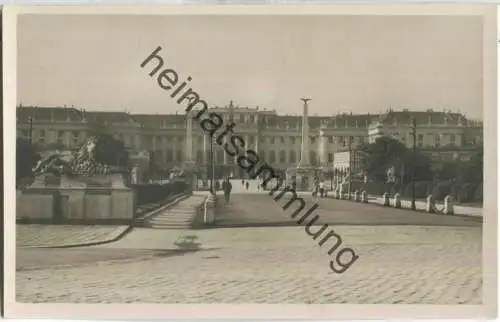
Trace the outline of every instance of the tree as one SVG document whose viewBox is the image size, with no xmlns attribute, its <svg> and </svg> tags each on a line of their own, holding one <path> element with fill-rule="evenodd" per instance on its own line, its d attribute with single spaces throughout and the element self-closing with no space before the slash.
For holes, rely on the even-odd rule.
<svg viewBox="0 0 500 322">
<path fill-rule="evenodd" d="M 127 151 L 123 142 L 114 138 L 112 135 L 102 134 L 97 137 L 97 142 L 95 150 L 95 154 L 96 160 L 100 163 L 105 165 L 116 166 L 128 166 L 129 156 Z"/>
<path fill-rule="evenodd" d="M 472 157 L 469 163 L 468 173 L 469 171 L 471 175 L 471 181 L 478 182 L 482 182 L 483 180 L 484 153 L 483 146 L 482 146 L 477 149 L 475 153 Z"/>
<path fill-rule="evenodd" d="M 412 179 L 411 174 L 413 169 L 415 175 L 414 180 L 431 180 L 433 175 L 430 165 L 430 159 L 417 151 L 413 153 L 412 149 L 407 148 L 404 144 L 394 139 L 386 137 L 382 137 L 377 139 L 374 143 L 364 145 L 361 150 L 364 152 L 363 165 L 366 173 L 369 179 L 376 181 L 387 181 L 387 169 L 394 168 L 395 176 L 404 182 L 410 182 Z"/>
<path fill-rule="evenodd" d="M 387 170 L 392 167 L 400 168 L 407 155 L 407 148 L 400 142 L 391 138 L 385 137 L 377 138 L 374 143 L 364 145 L 361 149 L 364 153 L 363 162 L 363 167 L 369 179 L 376 181 L 386 181 Z"/>
<path fill-rule="evenodd" d="M 26 139 L 18 138 L 16 148 L 16 179 L 22 179 L 20 178 L 30 177 L 32 174 L 32 169 L 41 158 L 41 157 L 36 151 L 33 145 Z"/>
<path fill-rule="evenodd" d="M 455 167 L 455 175 L 459 181 L 464 182 L 474 182 L 478 183 L 483 181 L 483 162 L 484 164 L 483 155 L 483 148 L 481 145 L 474 153 L 469 161 L 463 161 L 458 163 Z"/>
</svg>

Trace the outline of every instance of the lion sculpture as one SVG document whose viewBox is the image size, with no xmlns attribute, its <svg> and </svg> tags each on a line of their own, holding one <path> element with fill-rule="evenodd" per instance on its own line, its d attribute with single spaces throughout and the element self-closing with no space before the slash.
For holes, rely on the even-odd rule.
<svg viewBox="0 0 500 322">
<path fill-rule="evenodd" d="M 80 147 L 80 148 L 69 156 L 57 151 L 41 159 L 33 169 L 34 174 L 38 175 L 46 173 L 52 173 L 58 175 L 66 174 L 67 175 L 83 175 L 106 174 L 109 170 L 108 166 L 100 164 L 96 159 L 95 151 L 98 141 L 97 137 L 91 136 Z"/>
</svg>

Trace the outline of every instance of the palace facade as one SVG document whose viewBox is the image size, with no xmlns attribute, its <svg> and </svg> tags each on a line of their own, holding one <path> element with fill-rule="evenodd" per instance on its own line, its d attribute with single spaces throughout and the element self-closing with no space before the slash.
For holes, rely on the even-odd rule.
<svg viewBox="0 0 500 322">
<path fill-rule="evenodd" d="M 334 167 L 334 155 L 339 152 L 354 150 L 363 142 L 368 143 L 381 136 L 389 136 L 399 140 L 409 147 L 413 144 L 411 119 L 416 118 L 417 148 L 426 153 L 437 162 L 458 159 L 466 160 L 476 146 L 483 143 L 483 122 L 469 120 L 462 114 L 445 111 L 411 111 L 403 109 L 398 111 L 390 110 L 383 114 L 339 114 L 331 116 L 309 116 L 309 158 L 312 166 L 321 166 L 327 169 Z M 46 107 L 18 106 L 17 111 L 17 137 L 31 138 L 33 143 L 41 147 L 64 146 L 70 150 L 82 144 L 88 136 L 94 133 L 107 133 L 124 142 L 132 157 L 147 154 L 162 168 L 181 166 L 186 159 L 186 118 L 184 114 L 132 114 L 124 112 L 87 111 L 73 107 Z M 300 158 L 302 115 L 280 115 L 274 110 L 236 106 L 231 101 L 228 106 L 210 108 L 210 112 L 216 112 L 224 119 L 225 123 L 232 121 L 236 124 L 233 131 L 245 139 L 247 148 L 257 151 L 260 157 L 278 170 L 296 166 Z M 194 159 L 200 168 L 207 166 L 210 143 L 200 127 L 195 124 L 191 143 Z M 230 157 L 222 148 L 214 144 L 214 154 L 217 176 L 232 174 L 236 176 L 243 176 L 243 171 L 237 166 L 235 158 Z"/>
</svg>

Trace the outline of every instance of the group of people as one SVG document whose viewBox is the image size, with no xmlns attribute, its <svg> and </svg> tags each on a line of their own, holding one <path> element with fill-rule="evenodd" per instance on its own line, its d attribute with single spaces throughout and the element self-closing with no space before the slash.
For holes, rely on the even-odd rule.
<svg viewBox="0 0 500 322">
<path fill-rule="evenodd" d="M 323 180 L 316 178 L 313 183 L 312 194 L 313 200 L 316 202 L 325 197 L 326 197 L 325 184 Z M 224 194 L 225 202 L 229 202 L 232 189 L 232 185 L 228 177 L 222 183 L 222 189 Z M 250 185 L 248 181 L 242 180 L 242 185 L 249 191 Z M 216 190 L 219 190 L 219 182 L 216 182 Z"/>
<path fill-rule="evenodd" d="M 320 198 L 322 198 L 326 197 L 325 184 L 323 180 L 320 180 L 316 178 L 314 181 L 313 187 L 312 190 L 312 195 L 313 199 L 315 202 L 319 201 Z"/>
</svg>

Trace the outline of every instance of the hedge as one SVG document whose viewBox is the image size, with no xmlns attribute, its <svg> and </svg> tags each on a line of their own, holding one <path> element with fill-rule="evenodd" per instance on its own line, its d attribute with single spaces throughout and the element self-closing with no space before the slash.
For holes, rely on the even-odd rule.
<svg viewBox="0 0 500 322">
<path fill-rule="evenodd" d="M 415 182 L 415 197 L 418 199 L 423 199 L 427 197 L 427 191 L 429 190 L 429 186 L 433 187 L 432 186 L 432 183 L 423 181 L 417 181 L 419 182 Z M 402 197 L 408 198 L 412 197 L 413 191 L 413 187 L 412 183 L 407 183 L 409 184 L 406 184 L 402 193 Z"/>
<path fill-rule="evenodd" d="M 483 201 L 483 185 L 481 184 L 479 184 L 476 189 L 475 192 L 474 197 L 474 201 Z"/>
<path fill-rule="evenodd" d="M 185 192 L 188 186 L 186 182 L 171 182 L 173 183 L 161 184 L 148 184 L 130 185 L 136 192 L 136 201 L 137 205 L 141 205 L 145 204 L 158 202 L 165 199 L 171 195 L 180 193 Z"/>
<path fill-rule="evenodd" d="M 445 196 L 449 194 L 450 194 L 451 190 L 452 183 L 450 182 L 440 182 L 433 186 L 432 195 L 435 200 L 444 200 Z"/>
<path fill-rule="evenodd" d="M 456 199 L 456 201 L 461 202 L 470 202 L 474 201 L 474 197 L 477 186 L 478 186 L 477 184 L 469 182 L 462 185 L 460 190 Z M 480 183 L 479 186 L 483 187 L 482 186 L 482 183 Z"/>
</svg>

